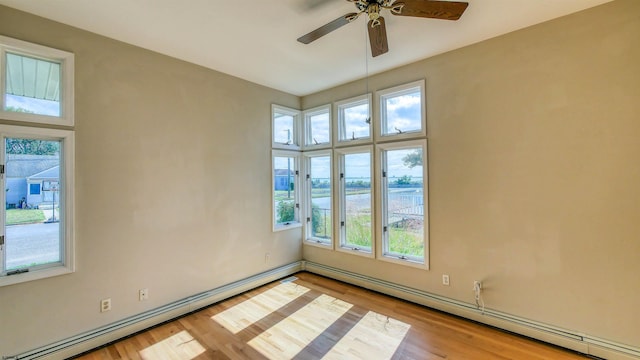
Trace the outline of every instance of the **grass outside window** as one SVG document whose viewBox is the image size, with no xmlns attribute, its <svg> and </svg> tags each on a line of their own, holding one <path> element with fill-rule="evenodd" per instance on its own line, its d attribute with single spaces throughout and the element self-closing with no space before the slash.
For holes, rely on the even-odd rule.
<svg viewBox="0 0 640 360">
<path fill-rule="evenodd" d="M 15 225 L 22 224 L 39 223 L 45 221 L 45 216 L 43 211 L 38 209 L 7 209 L 6 212 L 6 225 Z"/>
</svg>

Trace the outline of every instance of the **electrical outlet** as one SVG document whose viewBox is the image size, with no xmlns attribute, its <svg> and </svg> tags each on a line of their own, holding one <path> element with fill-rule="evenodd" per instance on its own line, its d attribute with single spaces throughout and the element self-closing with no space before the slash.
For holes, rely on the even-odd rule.
<svg viewBox="0 0 640 360">
<path fill-rule="evenodd" d="M 482 289 L 482 284 L 481 282 L 476 280 L 475 282 L 474 280 L 473 288 L 474 292 L 479 293 Z"/>
<path fill-rule="evenodd" d="M 443 274 L 442 277 L 442 284 L 446 286 L 449 286 L 450 284 L 450 280 L 449 275 Z"/>
<path fill-rule="evenodd" d="M 139 301 L 143 301 L 148 300 L 149 296 L 149 292 L 148 288 L 144 288 L 139 290 Z"/>
<path fill-rule="evenodd" d="M 100 305 L 100 312 L 106 312 L 111 310 L 111 300 L 112 299 L 109 298 L 101 300 Z"/>
<path fill-rule="evenodd" d="M 266 253 L 265 254 L 265 263 L 268 263 L 270 257 L 270 253 L 268 252 Z"/>
</svg>

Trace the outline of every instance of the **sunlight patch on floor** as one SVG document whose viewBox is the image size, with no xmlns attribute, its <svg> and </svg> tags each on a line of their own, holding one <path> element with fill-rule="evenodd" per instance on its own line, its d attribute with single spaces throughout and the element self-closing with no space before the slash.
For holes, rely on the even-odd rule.
<svg viewBox="0 0 640 360">
<path fill-rule="evenodd" d="M 291 302 L 299 297 L 309 291 L 309 289 L 291 282 L 287 282 L 279 285 L 251 298 L 220 313 L 213 316 L 212 319 L 234 334 L 239 332 Z"/>
<path fill-rule="evenodd" d="M 139 354 L 142 359 L 153 360 L 151 359 L 160 359 L 190 360 L 195 358 L 206 351 L 204 347 L 187 332 L 184 330 L 168 338 L 163 340 L 140 351 Z"/>
<path fill-rule="evenodd" d="M 290 359 L 296 355 L 344 314 L 354 305 L 324 294 L 253 339 L 247 343 L 269 359 Z"/>
<path fill-rule="evenodd" d="M 322 359 L 390 359 L 403 340 L 410 328 L 410 325 L 374 312 L 370 311 L 344 336 L 340 340 Z"/>
</svg>

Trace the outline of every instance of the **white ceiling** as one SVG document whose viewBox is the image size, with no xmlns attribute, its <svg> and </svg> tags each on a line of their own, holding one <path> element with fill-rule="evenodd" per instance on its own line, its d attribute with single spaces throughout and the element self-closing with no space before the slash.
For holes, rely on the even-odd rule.
<svg viewBox="0 0 640 360">
<path fill-rule="evenodd" d="M 604 3 L 612 0 L 468 0 L 469 6 L 459 21 L 451 21 L 393 16 L 386 9 L 382 14 L 386 20 L 390 52 L 372 59 L 367 48 L 365 16 L 307 45 L 297 43 L 297 38 L 344 14 L 355 11 L 354 5 L 344 0 L 96 0 L 0 0 L 0 4 L 18 9 L 223 72 L 234 76 L 300 96 L 312 93 L 402 65 Z"/>
</svg>

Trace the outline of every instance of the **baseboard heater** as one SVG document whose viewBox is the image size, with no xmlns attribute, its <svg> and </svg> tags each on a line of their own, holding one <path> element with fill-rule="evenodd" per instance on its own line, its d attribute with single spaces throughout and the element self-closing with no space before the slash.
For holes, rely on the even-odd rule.
<svg viewBox="0 0 640 360">
<path fill-rule="evenodd" d="M 481 310 L 474 305 L 383 280 L 325 265 L 308 261 L 303 261 L 303 267 L 306 271 L 359 286 L 465 318 L 512 332 L 596 357 L 612 360 L 640 360 L 640 349 L 625 344 L 621 344 L 585 334 L 576 332 L 489 309 Z"/>
<path fill-rule="evenodd" d="M 483 312 L 471 304 L 433 294 L 387 281 L 308 261 L 298 261 L 205 292 L 194 295 L 73 337 L 14 356 L 3 356 L 3 360 L 45 360 L 62 359 L 77 355 L 117 340 L 161 323 L 189 313 L 276 280 L 284 278 L 303 270 L 359 286 L 492 326 L 597 357 L 612 360 L 640 360 L 640 349 L 630 346 L 545 324 L 493 310 L 487 309 Z"/>
<path fill-rule="evenodd" d="M 263 285 L 286 277 L 303 270 L 301 260 L 293 263 L 264 272 L 223 286 L 176 301 L 166 305 L 78 335 L 15 356 L 2 356 L 3 360 L 45 360 L 62 359 L 74 356 L 146 329 L 153 326 L 189 313 Z"/>
</svg>

